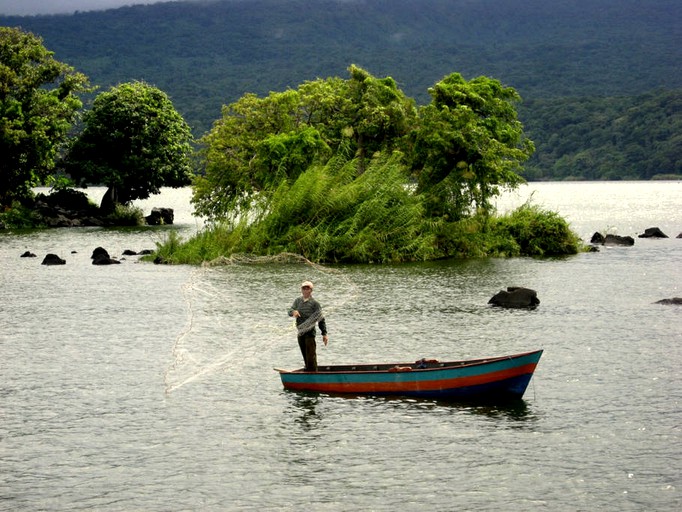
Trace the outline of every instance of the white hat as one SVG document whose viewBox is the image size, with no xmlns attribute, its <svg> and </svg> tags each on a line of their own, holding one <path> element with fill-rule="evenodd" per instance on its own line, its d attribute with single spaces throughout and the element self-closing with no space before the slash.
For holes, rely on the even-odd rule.
<svg viewBox="0 0 682 512">
<path fill-rule="evenodd" d="M 305 281 L 301 284 L 301 288 L 306 287 L 310 287 L 311 289 L 315 288 L 313 286 L 313 283 L 309 281 Z"/>
</svg>

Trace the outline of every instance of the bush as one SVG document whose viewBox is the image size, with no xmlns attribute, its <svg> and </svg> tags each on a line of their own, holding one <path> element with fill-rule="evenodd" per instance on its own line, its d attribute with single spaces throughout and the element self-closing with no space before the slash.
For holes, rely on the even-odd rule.
<svg viewBox="0 0 682 512">
<path fill-rule="evenodd" d="M 141 208 L 118 204 L 116 204 L 114 211 L 103 219 L 107 222 L 105 223 L 115 226 L 140 226 L 145 224 L 144 214 Z"/>
<path fill-rule="evenodd" d="M 41 228 L 45 227 L 41 216 L 34 210 L 15 201 L 12 206 L 0 214 L 0 229 L 22 229 Z"/>
<path fill-rule="evenodd" d="M 48 195 L 40 193 L 36 197 L 36 201 L 41 201 L 53 207 L 60 207 L 67 210 L 78 211 L 85 211 L 96 212 L 98 206 L 89 200 L 88 196 L 84 192 L 69 188 L 61 188 L 53 191 Z"/>
<path fill-rule="evenodd" d="M 518 246 L 518 255 L 527 256 L 557 256 L 575 254 L 581 250 L 582 243 L 578 235 L 573 232 L 566 221 L 555 212 L 544 210 L 537 206 L 526 203 L 509 214 L 494 219 L 491 226 L 491 230 L 498 241 L 512 239 Z M 503 246 L 498 246 L 499 252 L 506 252 Z M 509 246 L 506 250 L 513 251 L 513 246 Z M 517 254 L 506 254 L 511 257 Z"/>
</svg>

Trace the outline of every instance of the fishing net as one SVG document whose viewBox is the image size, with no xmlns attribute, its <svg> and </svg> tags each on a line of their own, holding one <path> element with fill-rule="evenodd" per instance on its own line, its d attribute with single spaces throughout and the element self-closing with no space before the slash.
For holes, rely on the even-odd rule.
<svg viewBox="0 0 682 512">
<path fill-rule="evenodd" d="M 263 315 L 250 329 L 266 336 L 276 344 L 279 340 L 286 340 L 287 346 L 298 347 L 290 340 L 299 332 L 306 332 L 324 316 L 328 319 L 339 309 L 357 296 L 357 289 L 347 272 L 311 262 L 302 256 L 290 253 L 282 253 L 272 256 L 258 256 L 239 254 L 214 259 L 193 270 L 182 289 L 187 315 L 183 329 L 177 335 L 171 351 L 171 362 L 164 374 L 165 390 L 168 395 L 181 387 L 225 368 L 238 358 L 242 361 L 251 355 L 254 360 L 259 360 L 271 344 L 264 344 L 254 336 L 242 335 L 237 343 L 226 343 L 226 338 L 235 328 L 227 311 L 238 309 L 241 296 L 236 297 L 231 279 L 236 279 L 239 274 L 239 266 L 262 265 L 271 267 L 264 272 L 272 274 L 272 266 L 297 264 L 306 267 L 300 270 L 287 270 L 294 276 L 316 276 L 314 280 L 323 281 L 334 290 L 334 297 L 317 316 L 309 319 L 297 327 L 294 319 L 286 319 L 286 310 L 292 302 L 278 305 L 275 313 Z M 292 281 L 285 276 L 272 286 L 289 288 Z"/>
</svg>

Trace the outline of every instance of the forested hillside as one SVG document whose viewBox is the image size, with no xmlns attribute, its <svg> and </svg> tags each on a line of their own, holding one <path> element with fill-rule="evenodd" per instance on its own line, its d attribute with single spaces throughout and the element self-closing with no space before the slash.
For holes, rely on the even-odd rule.
<svg viewBox="0 0 682 512">
<path fill-rule="evenodd" d="M 646 179 L 676 174 L 682 176 L 682 89 L 664 92 L 654 92 L 634 97 L 592 98 L 579 98 L 556 100 L 531 100 L 527 105 L 526 129 L 530 138 L 541 142 L 541 148 L 526 166 L 526 178 L 534 180 L 543 180 L 585 179 L 589 180 Z"/>
<path fill-rule="evenodd" d="M 20 26 L 39 35 L 59 59 L 75 66 L 103 88 L 131 79 L 143 79 L 167 92 L 197 135 L 203 134 L 220 115 L 220 107 L 251 91 L 262 95 L 320 77 L 345 75 L 352 62 L 379 76 L 389 75 L 420 104 L 430 101 L 426 89 L 452 71 L 470 78 L 481 75 L 491 76 L 516 89 L 525 100 L 519 110 L 538 149 L 528 166 L 528 176 L 534 179 L 648 177 L 660 173 L 682 173 L 682 147 L 674 138 L 682 123 L 679 101 L 682 84 L 682 4 L 677 0 L 524 0 L 217 0 L 202 2 L 174 2 L 54 16 L 0 17 L 0 25 Z M 603 154 L 605 147 L 624 156 L 625 160 L 603 158 L 595 170 L 584 171 L 569 168 L 577 162 L 591 162 L 584 154 L 585 150 Z M 648 132 L 650 120 L 664 118 L 672 135 L 659 131 L 656 142 L 645 138 L 625 142 L 635 133 Z M 623 135 L 596 149 L 593 129 L 598 118 L 602 130 L 620 129 Z M 626 115 L 642 101 L 648 115 Z M 623 123 L 634 123 L 631 130 L 623 129 Z"/>
</svg>

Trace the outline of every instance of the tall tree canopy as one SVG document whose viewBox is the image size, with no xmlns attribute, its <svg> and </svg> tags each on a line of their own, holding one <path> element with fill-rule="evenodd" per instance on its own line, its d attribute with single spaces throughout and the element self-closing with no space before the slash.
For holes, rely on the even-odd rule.
<svg viewBox="0 0 682 512">
<path fill-rule="evenodd" d="M 332 156 L 340 154 L 356 160 L 358 174 L 362 173 L 374 152 L 399 150 L 416 123 L 417 113 L 413 100 L 405 96 L 391 78 L 378 79 L 356 66 L 350 66 L 350 79 L 331 78 L 305 82 L 298 89 L 271 93 L 263 99 L 250 93 L 224 108 L 222 117 L 202 141 L 204 145 L 203 158 L 206 173 L 196 180 L 193 200 L 197 213 L 214 219 L 228 216 L 236 210 L 262 203 L 263 194 L 277 186 L 281 180 L 293 181 L 313 163 L 326 163 Z"/>
<path fill-rule="evenodd" d="M 77 94 L 88 90 L 88 78 L 72 67 L 55 59 L 54 54 L 45 48 L 41 38 L 16 28 L 0 27 L 0 206 L 10 206 L 14 200 L 20 200 L 30 196 L 32 187 L 41 183 L 55 167 L 56 160 L 82 104 Z"/>
<path fill-rule="evenodd" d="M 417 184 L 415 193 L 423 196 L 426 216 L 455 221 L 490 207 L 490 199 L 507 187 L 512 188 L 525 181 L 518 173 L 535 148 L 525 136 L 514 105 L 521 99 L 513 88 L 503 86 L 498 80 L 482 77 L 467 81 L 457 72 L 449 75 L 429 89 L 433 102 L 417 111 L 413 100 L 405 96 L 390 77 L 380 79 L 355 66 L 350 66 L 350 79 L 329 78 L 306 82 L 296 90 L 271 94 L 263 99 L 249 93 L 224 109 L 223 116 L 203 140 L 205 175 L 197 179 L 193 199 L 197 213 L 215 219 L 224 218 L 254 206 L 267 209 L 268 202 L 263 199 L 283 180 L 294 181 L 314 163 L 324 164 L 332 157 L 342 156 L 354 160 L 358 176 L 362 174 L 373 156 L 380 153 L 402 152 L 404 165 L 409 166 Z"/>
<path fill-rule="evenodd" d="M 84 129 L 73 145 L 65 161 L 65 168 L 78 185 L 85 186 L 94 183 L 109 186 L 109 192 L 103 200 L 103 206 L 117 203 L 126 204 L 135 199 L 143 199 L 160 192 L 161 186 L 180 187 L 191 183 L 192 170 L 190 157 L 192 153 L 192 137 L 189 127 L 166 94 L 157 88 L 142 82 L 122 83 L 97 96 L 94 101 L 93 108 L 84 115 Z"/>
<path fill-rule="evenodd" d="M 501 187 L 513 188 L 524 181 L 519 174 L 522 163 L 532 155 L 534 148 L 533 142 L 524 137 L 523 128 L 514 105 L 521 98 L 512 87 L 503 87 L 499 81 L 485 77 L 479 77 L 467 82 L 459 73 L 452 73 L 428 90 L 433 101 L 420 110 L 420 126 L 415 132 L 413 163 L 418 183 L 417 191 L 426 195 L 428 211 L 434 216 L 447 215 L 455 220 L 475 209 L 487 210 L 490 206 L 490 199 L 499 193 Z"/>
<path fill-rule="evenodd" d="M 434 101 L 418 111 L 390 77 L 378 79 L 356 66 L 349 67 L 350 79 L 330 78 L 306 82 L 294 90 L 271 93 L 263 99 L 249 93 L 224 109 L 222 117 L 202 142 L 205 174 L 196 178 L 193 199 L 196 211 L 214 221 L 184 244 L 171 240 L 158 251 L 163 261 L 198 262 L 243 253 L 266 255 L 295 252 L 315 261 L 352 262 L 379 262 L 435 259 L 456 256 L 569 254 L 578 251 L 579 238 L 571 233 L 566 223 L 555 215 L 531 208 L 512 218 L 499 219 L 488 212 L 492 197 L 505 188 L 512 188 L 524 181 L 516 172 L 534 148 L 524 135 L 513 104 L 520 99 L 513 88 L 504 87 L 497 81 L 483 77 L 467 82 L 458 74 L 449 75 L 430 90 Z"/>
</svg>

